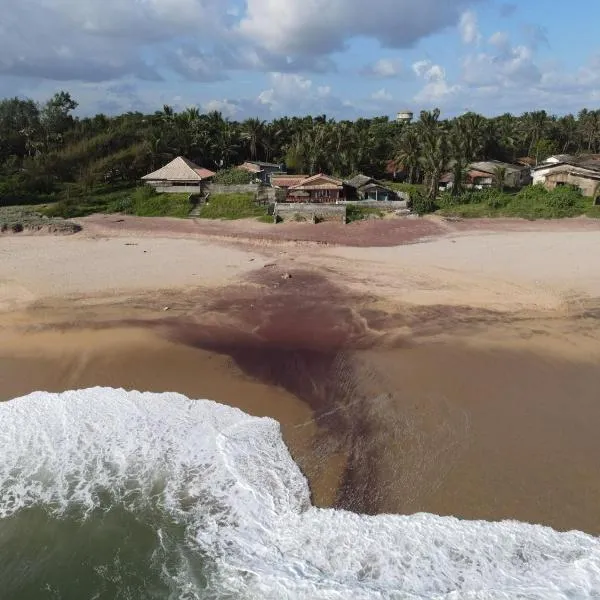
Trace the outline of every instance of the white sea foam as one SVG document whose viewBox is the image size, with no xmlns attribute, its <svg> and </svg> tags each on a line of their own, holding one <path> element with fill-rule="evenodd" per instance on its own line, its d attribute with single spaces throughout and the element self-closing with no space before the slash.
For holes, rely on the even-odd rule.
<svg viewBox="0 0 600 600">
<path fill-rule="evenodd" d="M 212 592 L 214 597 L 344 599 L 380 598 L 401 599 L 571 599 L 600 598 L 600 540 L 579 532 L 559 533 L 547 528 L 514 522 L 470 522 L 430 515 L 365 517 L 341 511 L 312 508 L 307 483 L 287 451 L 275 420 L 253 418 L 238 410 L 207 401 L 191 401 L 177 394 L 149 394 L 97 388 L 54 395 L 41 392 L 0 405 L 0 517 L 7 517 L 28 506 L 42 505 L 59 515 L 76 509 L 86 513 L 108 498 L 135 511 L 140 504 L 151 503 L 188 525 L 190 545 L 212 558 L 216 566 Z"/>
</svg>

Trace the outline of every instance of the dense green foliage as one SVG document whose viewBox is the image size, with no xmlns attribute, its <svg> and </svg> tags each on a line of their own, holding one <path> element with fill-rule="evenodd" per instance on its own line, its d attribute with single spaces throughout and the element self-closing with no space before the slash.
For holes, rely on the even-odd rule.
<svg viewBox="0 0 600 600">
<path fill-rule="evenodd" d="M 583 197 L 577 188 L 569 186 L 559 187 L 549 192 L 541 186 L 531 186 L 511 194 L 492 189 L 483 191 L 473 191 L 466 193 L 459 197 L 454 197 L 449 194 L 442 194 L 430 209 L 423 212 L 432 212 L 439 208 L 442 215 L 468 218 L 479 217 L 517 217 L 529 219 L 547 219 L 579 216 L 585 214 L 595 217 L 598 213 L 597 207 L 593 207 L 591 199 Z"/>
<path fill-rule="evenodd" d="M 232 220 L 245 218 L 258 217 L 264 220 L 267 215 L 267 207 L 256 204 L 253 194 L 216 194 L 210 196 L 209 201 L 200 210 L 199 217 L 209 219 L 221 219 Z"/>
<path fill-rule="evenodd" d="M 229 168 L 218 171 L 211 181 L 217 184 L 228 185 L 245 185 L 250 183 L 255 179 L 255 175 L 243 169 L 235 168 Z"/>
<path fill-rule="evenodd" d="M 414 194 L 421 191 L 434 202 L 438 194 L 437 184 L 440 174 L 452 170 L 455 183 L 452 193 L 458 198 L 463 192 L 464 173 L 469 162 L 478 159 L 496 159 L 511 162 L 527 156 L 535 163 L 554 153 L 600 153 L 600 110 L 582 110 L 578 115 L 552 116 L 543 111 L 528 112 L 520 116 L 506 114 L 490 119 L 471 112 L 451 120 L 441 120 L 439 111 L 423 111 L 413 124 L 399 124 L 385 117 L 338 122 L 325 116 L 282 118 L 267 122 L 255 118 L 239 122 L 229 120 L 217 111 L 204 114 L 194 107 L 177 114 L 169 105 L 152 114 L 131 113 L 110 117 L 101 114 L 93 117 L 77 118 L 72 115 L 77 104 L 68 93 L 60 92 L 42 105 L 26 99 L 13 98 L 0 101 L 0 205 L 59 201 L 55 213 L 73 216 L 106 209 L 125 202 L 142 175 L 156 169 L 177 155 L 183 155 L 209 169 L 220 171 L 216 180 L 225 183 L 247 182 L 252 176 L 242 171 L 228 169 L 249 159 L 285 163 L 290 172 L 313 174 L 320 171 L 343 177 L 362 172 L 378 178 L 386 178 L 390 164 L 406 183 Z M 502 191 L 505 174 L 498 172 L 496 177 L 497 188 Z"/>
</svg>

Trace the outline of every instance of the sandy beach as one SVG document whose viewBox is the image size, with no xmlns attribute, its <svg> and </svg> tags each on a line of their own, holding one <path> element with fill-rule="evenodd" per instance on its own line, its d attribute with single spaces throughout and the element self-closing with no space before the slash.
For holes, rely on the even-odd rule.
<svg viewBox="0 0 600 600">
<path fill-rule="evenodd" d="M 370 513 L 432 513 L 487 520 L 513 519 L 600 534 L 597 500 L 600 494 L 600 370 L 600 300 L 600 223 L 585 218 L 557 222 L 400 220 L 338 226 L 333 224 L 274 226 L 247 222 L 202 224 L 189 221 L 94 216 L 80 220 L 83 232 L 69 236 L 0 236 L 0 401 L 40 389 L 56 391 L 100 385 L 154 391 L 177 391 L 193 398 L 208 398 L 279 420 L 287 445 L 310 482 L 315 503 Z"/>
</svg>

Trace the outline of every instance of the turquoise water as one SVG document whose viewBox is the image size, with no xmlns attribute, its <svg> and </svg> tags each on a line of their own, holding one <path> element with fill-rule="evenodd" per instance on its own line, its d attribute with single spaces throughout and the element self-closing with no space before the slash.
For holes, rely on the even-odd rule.
<svg viewBox="0 0 600 600">
<path fill-rule="evenodd" d="M 0 598 L 9 600 L 200 599 L 282 600 L 289 599 L 343 600 L 382 599 L 580 600 L 600 598 L 600 540 L 579 532 L 559 533 L 548 528 L 515 522 L 473 522 L 427 515 L 369 517 L 336 510 L 312 508 L 307 483 L 282 442 L 278 424 L 270 419 L 259 419 L 209 401 L 192 401 L 174 393 L 158 395 L 99 388 L 56 395 L 40 393 L 0 405 Z"/>
</svg>

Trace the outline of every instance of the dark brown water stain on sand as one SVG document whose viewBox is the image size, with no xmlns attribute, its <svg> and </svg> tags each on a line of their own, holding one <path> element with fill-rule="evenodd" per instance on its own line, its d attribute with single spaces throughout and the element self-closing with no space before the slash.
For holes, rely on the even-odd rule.
<svg viewBox="0 0 600 600">
<path fill-rule="evenodd" d="M 600 420 L 600 373 L 592 366 L 545 358 L 522 352 L 469 350 L 456 344 L 416 344 L 413 338 L 464 329 L 479 332 L 490 326 L 515 325 L 536 335 L 557 335 L 555 327 L 541 328 L 538 319 L 459 307 L 406 308 L 390 314 L 375 309 L 371 298 L 349 294 L 332 280 L 314 273 L 270 267 L 253 273 L 248 279 L 217 292 L 182 295 L 178 301 L 184 316 L 159 315 L 155 319 L 127 321 L 129 325 L 157 328 L 158 332 L 175 341 L 230 357 L 244 373 L 266 384 L 282 387 L 310 406 L 322 431 L 311 454 L 297 460 L 310 481 L 322 466 L 320 456 L 347 456 L 335 506 L 366 513 L 426 511 L 487 520 L 510 518 L 545 523 L 559 529 L 575 528 L 594 533 L 600 532 L 597 503 L 600 486 L 600 444 L 595 425 Z M 580 320 L 570 318 L 577 328 L 596 327 L 594 306 L 587 306 Z M 405 335 L 389 335 L 396 328 L 405 328 Z"/>
<path fill-rule="evenodd" d="M 382 346 L 397 351 L 411 346 L 407 336 L 388 336 L 389 331 L 398 327 L 423 328 L 426 321 L 435 329 L 435 323 L 448 320 L 448 309 L 435 308 L 425 311 L 390 315 L 368 309 L 370 298 L 350 294 L 324 276 L 306 271 L 283 272 L 280 268 L 272 267 L 253 273 L 248 282 L 221 290 L 212 300 L 203 303 L 196 318 L 162 320 L 159 326 L 163 334 L 177 342 L 229 356 L 244 373 L 265 383 L 283 388 L 309 405 L 323 432 L 314 455 L 343 453 L 348 459 L 336 502 L 337 507 L 372 514 L 380 511 L 387 491 L 378 484 L 380 462 L 390 430 L 385 420 L 386 409 L 393 416 L 397 406 L 405 406 L 394 379 L 383 377 L 369 359 L 369 353 Z M 465 310 L 460 318 L 456 308 L 454 322 L 483 321 L 491 315 Z M 415 422 L 414 418 L 403 413 L 399 427 Z M 430 414 L 435 412 L 430 401 L 425 401 Z M 447 426 L 435 420 L 436 431 Z M 308 465 L 305 471 L 310 480 L 312 466 Z M 411 468 L 407 460 L 398 464 Z M 402 411 L 413 411 L 411 405 Z"/>
</svg>

